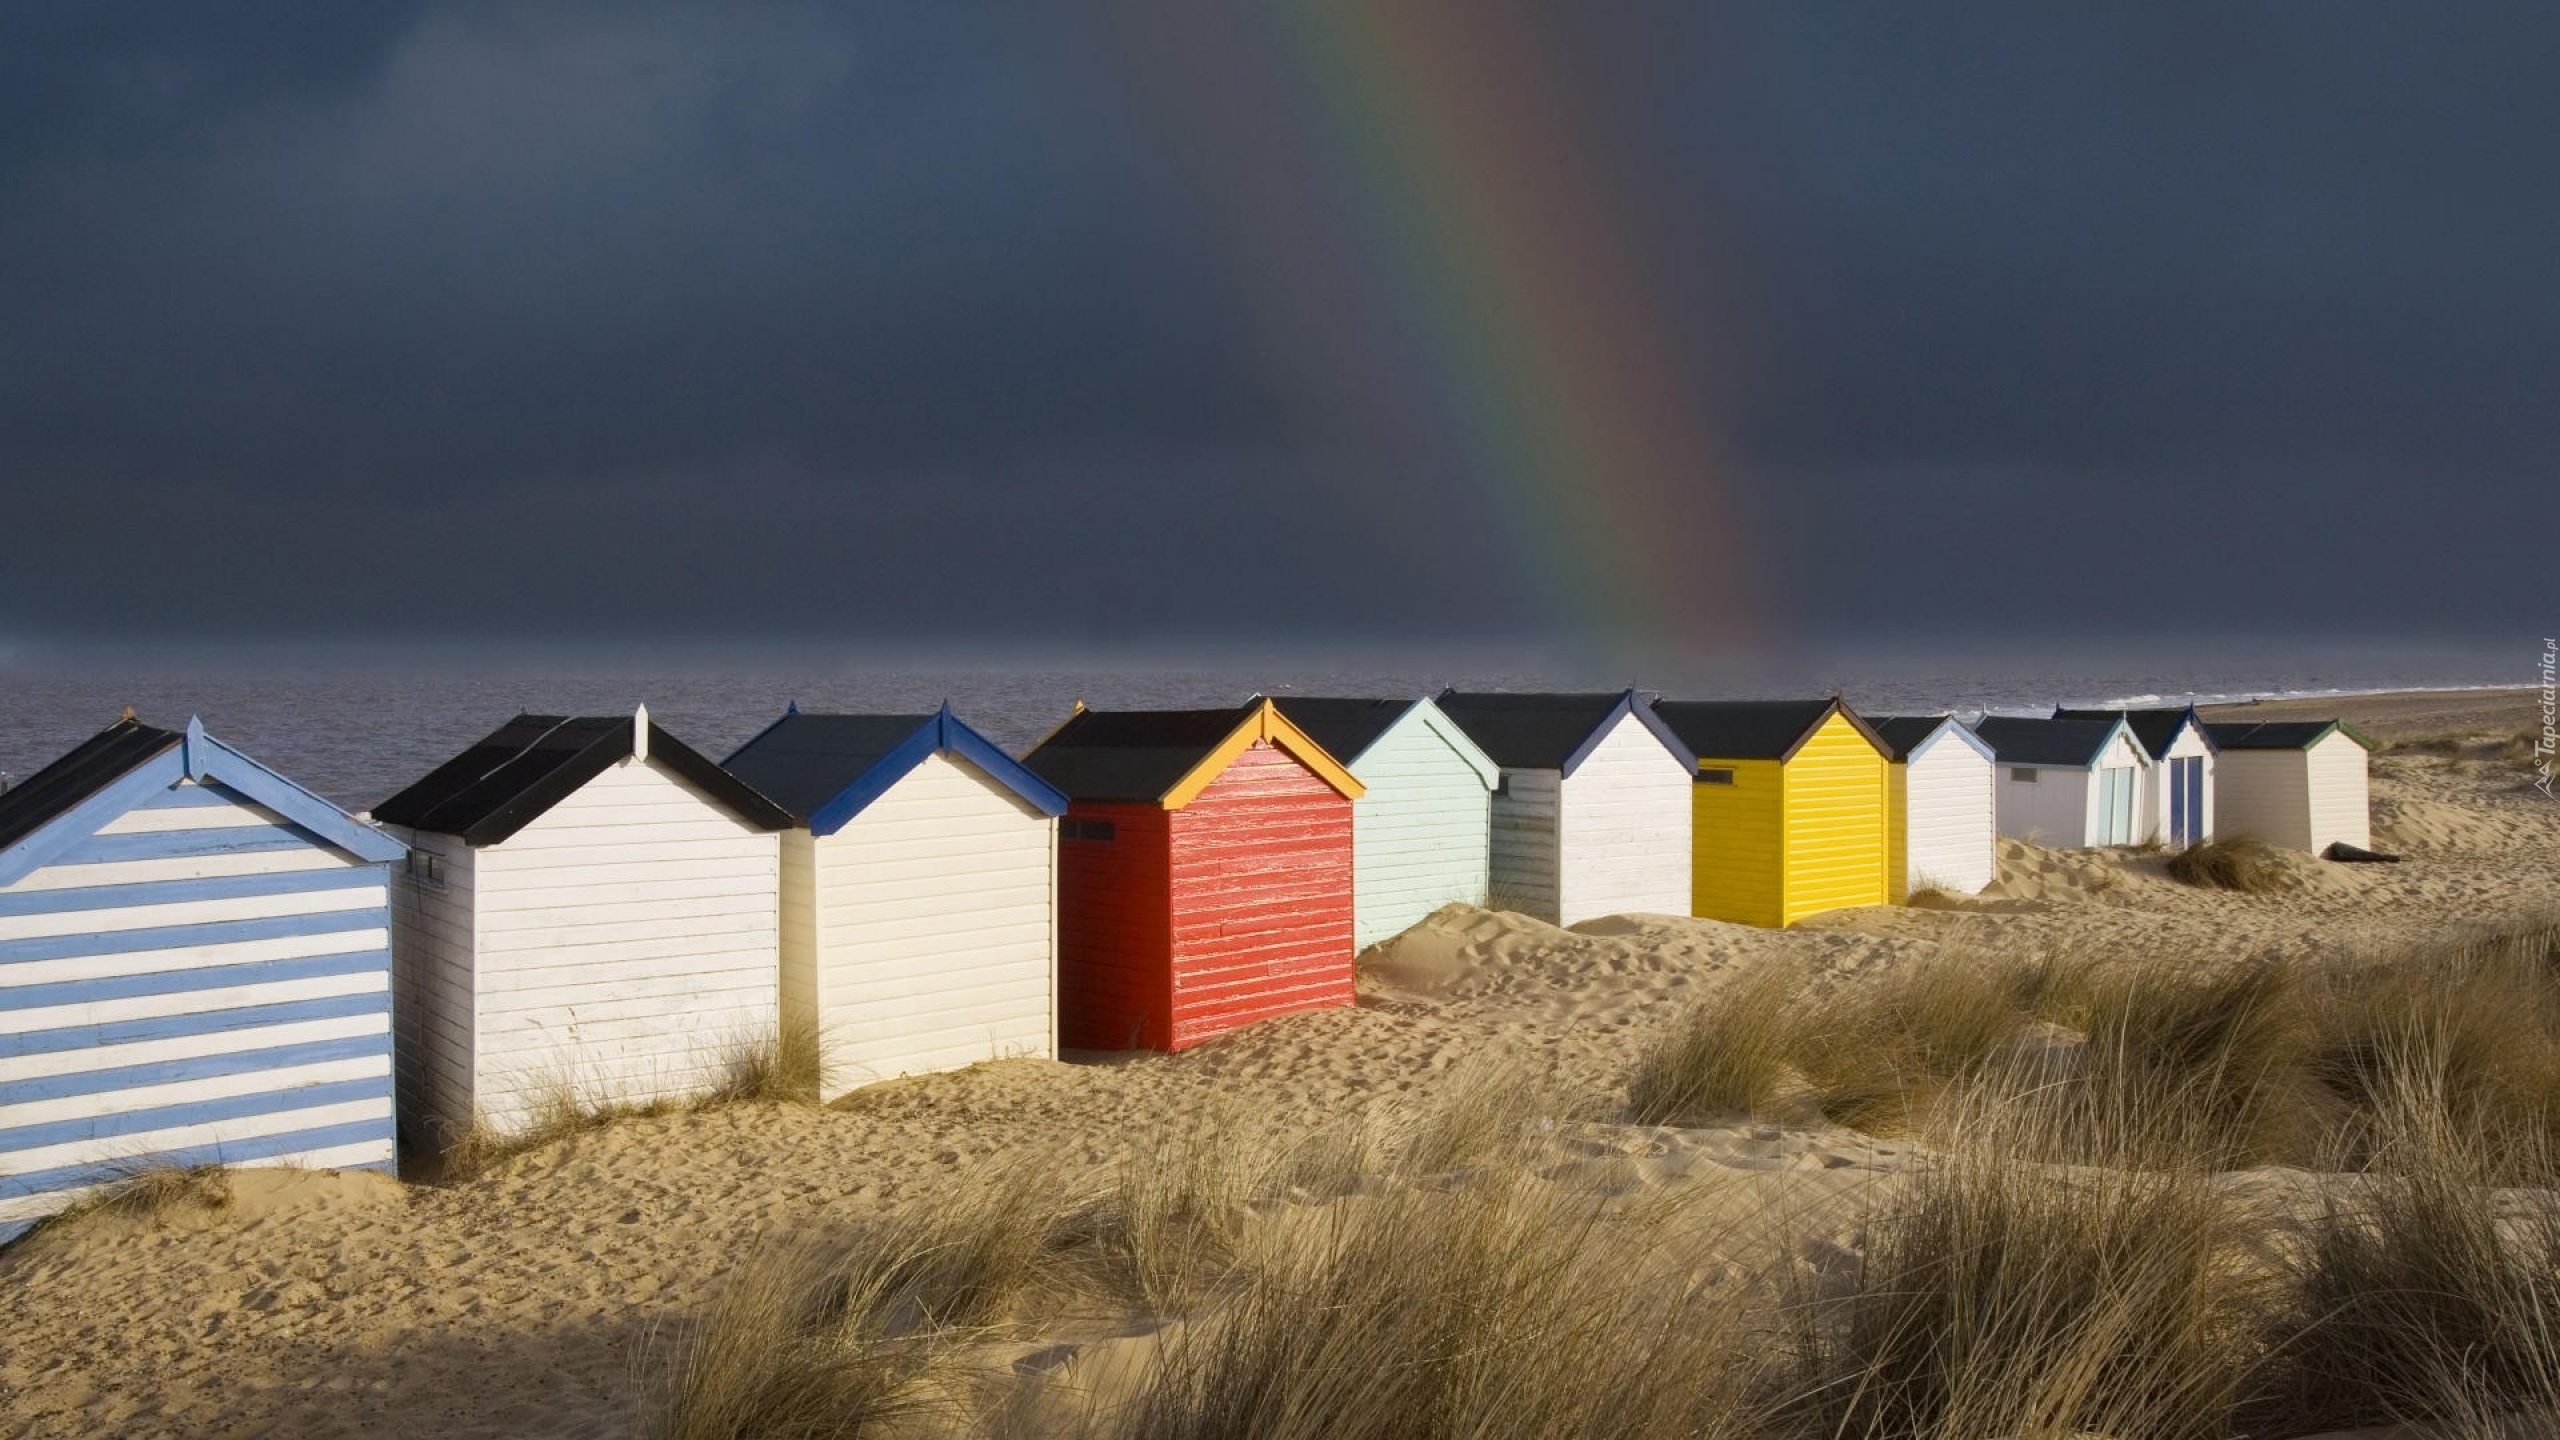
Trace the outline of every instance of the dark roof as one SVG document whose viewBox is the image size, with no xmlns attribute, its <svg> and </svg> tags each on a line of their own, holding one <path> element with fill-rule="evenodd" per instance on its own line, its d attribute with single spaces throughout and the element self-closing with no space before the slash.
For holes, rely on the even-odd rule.
<svg viewBox="0 0 2560 1440">
<path fill-rule="evenodd" d="M 1971 728 L 1992 748 L 2000 764 L 2089 767 L 2095 763 L 2118 723 L 2114 717 L 2103 719 L 2061 719 L 2003 716 L 1987 716 Z"/>
<path fill-rule="evenodd" d="M 475 847 L 502 842 L 633 752 L 634 716 L 573 717 L 520 714 L 468 749 L 373 809 L 375 821 L 459 836 Z M 788 828 L 793 820 L 780 806 L 651 723 L 648 727 L 649 757 L 698 787 L 744 821 L 768 831 Z"/>
<path fill-rule="evenodd" d="M 1416 700 L 1298 697 L 1271 697 L 1276 709 L 1341 764 L 1351 764 L 1420 701 Z"/>
<path fill-rule="evenodd" d="M 1244 723 L 1255 704 L 1223 709 L 1167 711 L 1079 711 L 1022 759 L 1028 769 L 1075 800 L 1102 803 L 1155 803 Z"/>
<path fill-rule="evenodd" d="M 2118 709 L 2056 708 L 2054 719 L 2109 720 L 2121 717 L 2150 758 L 2156 761 L 2164 757 L 2182 725 L 2196 716 L 2191 707 Z"/>
<path fill-rule="evenodd" d="M 1044 814 L 1057 815 L 1067 808 L 1068 798 L 951 713 L 947 703 L 937 713 L 918 715 L 806 714 L 794 708 L 723 761 L 724 768 L 781 805 L 817 836 L 833 834 L 932 755 L 948 751 Z"/>
<path fill-rule="evenodd" d="M 182 743 L 183 733 L 146 726 L 127 716 L 0 794 L 0 847 L 8 846 L 40 829 L 145 762 Z"/>
<path fill-rule="evenodd" d="M 2210 723 L 2205 727 L 2216 748 L 2228 750 L 2266 750 L 2307 749 L 2333 730 L 2340 731 L 2369 750 L 2375 748 L 2372 741 L 2354 728 L 2339 720 Z"/>
<path fill-rule="evenodd" d="M 1836 697 L 1810 700 L 1708 701 L 1655 701 L 1653 708 L 1698 759 L 1753 759 L 1786 760 L 1835 712 L 1841 713 L 1881 751 L 1882 743 L 1862 720 Z"/>
<path fill-rule="evenodd" d="M 1929 716 L 1866 716 L 1871 728 L 1882 742 L 1889 757 L 1897 762 L 1907 761 L 1915 748 L 1942 727 L 1952 722 L 1950 714 Z"/>
<path fill-rule="evenodd" d="M 1436 697 L 1435 703 L 1499 768 L 1571 771 L 1621 713 L 1632 711 L 1685 765 L 1694 764 L 1691 754 L 1645 700 L 1632 690 L 1613 693 L 1465 693 L 1449 690 Z"/>
<path fill-rule="evenodd" d="M 723 767 L 805 823 L 813 813 L 833 799 L 937 718 L 933 715 L 849 715 L 794 713 L 784 717 L 723 761 Z"/>
</svg>

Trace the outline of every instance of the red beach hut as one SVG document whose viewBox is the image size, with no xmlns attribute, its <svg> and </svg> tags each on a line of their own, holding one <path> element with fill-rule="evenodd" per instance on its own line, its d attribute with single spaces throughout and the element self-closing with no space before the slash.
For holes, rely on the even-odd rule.
<svg viewBox="0 0 2560 1440">
<path fill-rule="evenodd" d="M 1353 998 L 1353 805 L 1364 786 L 1266 700 L 1237 708 L 1196 711 L 1079 712 L 1024 758 L 1027 767 L 1071 799 L 1059 826 L 1060 1044 L 1073 1048 L 1179 1050 L 1255 1021 L 1296 1011 L 1350 1004 Z"/>
</svg>

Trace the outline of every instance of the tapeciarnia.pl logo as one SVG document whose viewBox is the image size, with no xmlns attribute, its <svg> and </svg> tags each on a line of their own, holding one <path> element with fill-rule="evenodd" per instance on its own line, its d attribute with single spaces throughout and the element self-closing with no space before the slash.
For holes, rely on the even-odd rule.
<svg viewBox="0 0 2560 1440">
<path fill-rule="evenodd" d="M 2540 661 L 2540 707 L 2541 731 L 2533 749 L 2538 776 L 2534 786 L 2549 799 L 2554 797 L 2555 750 L 2560 750 L 2560 638 L 2546 637 Z"/>
</svg>

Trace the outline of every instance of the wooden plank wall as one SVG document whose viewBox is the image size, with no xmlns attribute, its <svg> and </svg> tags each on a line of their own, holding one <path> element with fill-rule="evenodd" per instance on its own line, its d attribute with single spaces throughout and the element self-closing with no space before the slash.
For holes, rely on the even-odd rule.
<svg viewBox="0 0 2560 1440">
<path fill-rule="evenodd" d="M 140 1165 L 222 1163 L 388 1168 L 394 1157 L 386 867 L 359 861 L 222 786 L 181 780 L 147 798 L 45 866 L 0 889 L 0 1235 L 11 1234 Z"/>
</svg>

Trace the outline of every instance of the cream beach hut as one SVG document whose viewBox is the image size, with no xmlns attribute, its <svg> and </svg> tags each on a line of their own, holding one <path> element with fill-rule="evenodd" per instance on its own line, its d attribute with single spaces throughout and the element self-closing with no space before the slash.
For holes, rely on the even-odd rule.
<svg viewBox="0 0 2560 1440">
<path fill-rule="evenodd" d="M 1353 806 L 1355 914 L 1354 945 L 1362 949 L 1397 935 L 1446 904 L 1483 905 L 1487 900 L 1490 862 L 1490 796 L 1500 780 L 1500 769 L 1430 700 L 1287 697 L 1273 700 L 1279 710 L 1368 788 Z"/>
<path fill-rule="evenodd" d="M 2370 847 L 2369 755 L 2373 742 L 2340 720 L 2214 724 L 2207 727 L 2217 751 L 2218 824 L 2223 835 L 2248 835 L 2271 844 L 2320 853 L 2336 842 L 2359 848 Z"/>
<path fill-rule="evenodd" d="M 629 716 L 520 715 L 375 809 L 374 818 L 411 847 L 392 905 L 402 1138 L 415 1148 L 447 1145 L 476 1122 L 503 1134 L 521 1130 L 552 1102 L 637 1103 L 688 1096 L 719 1084 L 741 1049 L 778 1041 L 779 832 L 792 822 L 780 807 L 650 722 L 645 708 Z"/>
<path fill-rule="evenodd" d="M 781 995 L 784 1024 L 817 1036 L 822 1101 L 875 1081 L 1013 1056 L 1054 1057 L 1057 1043 L 1056 821 L 1068 798 L 956 717 L 947 706 L 929 715 L 788 713 L 729 757 L 723 767 L 781 805 L 798 822 L 781 839 Z"/>
<path fill-rule="evenodd" d="M 2001 834 L 2064 848 L 2134 844 L 2138 840 L 2138 795 L 2149 765 L 2140 744 L 2120 716 L 2100 721 L 1990 716 L 1976 724 L 1975 731 L 1993 750 L 1999 766 L 1997 813 Z"/>
<path fill-rule="evenodd" d="M 1888 878 L 1896 904 L 1932 886 L 1961 895 L 1977 894 L 1997 877 L 1997 760 L 1989 744 L 1953 716 L 1869 717 L 1891 760 Z"/>
<path fill-rule="evenodd" d="M 2192 707 L 2113 710 L 2091 709 L 2056 709 L 2056 718 L 2098 719 L 2123 718 L 2150 761 L 2148 782 L 2139 789 L 2136 826 L 2137 839 L 2155 841 L 2173 848 L 2184 848 L 2211 838 L 2214 833 L 2216 748 L 2206 727 Z"/>
<path fill-rule="evenodd" d="M 1434 702 L 1499 767 L 1500 777 L 1491 802 L 1490 903 L 1560 925 L 1629 911 L 1687 916 L 1691 906 L 1692 781 L 1694 758 L 1644 698 L 1632 690 L 1613 694 L 1442 693 Z"/>
<path fill-rule="evenodd" d="M 389 1169 L 394 1160 L 390 962 L 385 893 L 399 843 L 212 737 L 192 719 L 182 732 L 146 726 L 128 715 L 0 796 L 0 1240 L 136 1168 L 210 1164 Z"/>
</svg>

